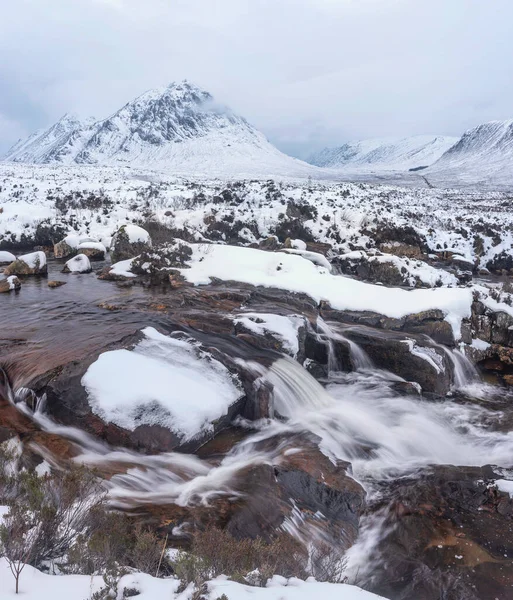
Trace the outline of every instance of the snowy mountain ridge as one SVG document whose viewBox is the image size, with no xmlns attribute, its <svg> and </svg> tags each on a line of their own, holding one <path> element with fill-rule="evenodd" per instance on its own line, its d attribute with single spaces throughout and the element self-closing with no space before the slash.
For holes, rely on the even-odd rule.
<svg viewBox="0 0 513 600">
<path fill-rule="evenodd" d="M 426 167 L 432 164 L 437 160 L 450 148 L 458 142 L 458 138 L 445 136 L 419 135 L 405 138 L 379 138 L 349 142 L 339 147 L 333 148 L 327 148 L 311 156 L 308 162 L 320 167 L 343 169 L 374 170 L 389 170 L 406 171 L 420 167 Z"/>
<path fill-rule="evenodd" d="M 67 115 L 46 130 L 34 134 L 25 141 L 17 144 L 3 157 L 6 161 L 41 164 L 74 164 L 127 165 L 157 169 L 172 169 L 174 173 L 253 174 L 258 173 L 305 176 L 315 172 L 316 168 L 284 154 L 267 141 L 264 135 L 225 106 L 217 104 L 210 93 L 186 81 L 151 90 L 129 102 L 108 118 L 97 122 L 83 122 Z"/>
<path fill-rule="evenodd" d="M 437 179 L 448 180 L 458 177 L 470 181 L 486 182 L 491 181 L 511 184 L 513 177 L 513 119 L 504 121 L 493 121 L 482 124 L 465 132 L 459 141 L 442 156 L 428 171 Z"/>
</svg>

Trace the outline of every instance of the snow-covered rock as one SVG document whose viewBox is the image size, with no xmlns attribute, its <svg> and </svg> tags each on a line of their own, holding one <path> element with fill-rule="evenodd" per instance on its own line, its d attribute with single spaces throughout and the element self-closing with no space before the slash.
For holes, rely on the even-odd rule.
<svg viewBox="0 0 513 600">
<path fill-rule="evenodd" d="M 107 251 L 105 246 L 100 242 L 88 241 L 84 241 L 79 244 L 77 248 L 78 253 L 86 255 L 90 260 L 104 260 Z"/>
<path fill-rule="evenodd" d="M 129 224 L 120 227 L 112 239 L 111 246 L 111 255 L 114 262 L 123 261 L 134 257 L 151 248 L 152 244 L 150 236 L 148 232 L 139 226 Z"/>
<path fill-rule="evenodd" d="M 54 245 L 54 255 L 56 259 L 67 258 L 75 254 L 76 254 L 78 246 L 81 242 L 81 238 L 77 235 L 72 234 L 67 236 L 62 240 Z"/>
<path fill-rule="evenodd" d="M 122 349 L 103 352 L 82 377 L 82 384 L 86 390 L 91 408 L 104 422 L 111 423 L 130 431 L 142 426 L 157 425 L 170 430 L 184 442 L 200 437 L 214 430 L 214 423 L 227 414 L 230 407 L 244 395 L 236 376 L 232 375 L 225 366 L 190 342 L 180 339 L 166 336 L 149 327 L 143 330 L 144 338 L 131 350 Z M 133 373 L 133 377 L 127 378 L 127 373 Z"/>
<path fill-rule="evenodd" d="M 4 279 L 0 279 L 0 293 L 7 293 L 13 291 L 19 290 L 21 287 L 21 283 L 19 279 L 14 274 Z"/>
<path fill-rule="evenodd" d="M 331 275 L 326 268 L 318 266 L 300 256 L 281 253 L 275 253 L 249 248 L 199 244 L 192 244 L 193 256 L 189 263 L 190 267 L 178 269 L 187 281 L 196 285 L 209 284 L 213 277 L 226 281 L 233 280 L 258 286 L 271 287 L 307 294 L 318 302 L 327 301 L 335 310 L 369 311 L 399 319 L 408 315 L 439 308 L 445 314 L 445 318 L 452 326 L 455 339 L 460 339 L 461 320 L 471 315 L 472 292 L 470 288 L 451 288 L 422 289 L 409 291 L 398 288 L 390 288 L 366 283 L 342 276 Z"/>
<path fill-rule="evenodd" d="M 90 273 L 92 270 L 90 262 L 88 257 L 84 254 L 79 254 L 72 258 L 65 263 L 63 270 L 64 273 Z"/>
<path fill-rule="evenodd" d="M 47 273 L 47 265 L 46 256 L 43 251 L 38 251 L 20 256 L 4 270 L 4 274 L 9 275 L 41 275 Z"/>
<path fill-rule="evenodd" d="M 9 252 L 5 251 L 0 251 L 0 266 L 7 265 L 15 261 L 16 259 L 15 255 Z"/>
<path fill-rule="evenodd" d="M 306 321 L 304 317 L 297 315 L 293 315 L 283 316 L 275 314 L 259 313 L 248 313 L 237 315 L 234 319 L 234 324 L 239 327 L 236 331 L 240 328 L 256 334 L 262 336 L 270 335 L 277 340 L 284 351 L 296 359 L 299 351 L 299 330 L 306 327 Z"/>
</svg>

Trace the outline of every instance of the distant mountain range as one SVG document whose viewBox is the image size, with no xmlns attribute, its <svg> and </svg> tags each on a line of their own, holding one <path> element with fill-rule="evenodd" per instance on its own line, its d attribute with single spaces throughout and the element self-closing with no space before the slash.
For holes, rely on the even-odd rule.
<svg viewBox="0 0 513 600">
<path fill-rule="evenodd" d="M 208 92 L 184 80 L 162 89 L 151 90 L 138 97 L 104 120 L 89 119 L 82 121 L 68 113 L 49 128 L 38 131 L 13 146 L 2 159 L 6 161 L 41 164 L 123 165 L 161 170 L 178 175 L 197 175 L 218 177 L 273 176 L 343 179 L 400 181 L 419 182 L 419 175 L 434 185 L 513 185 L 513 120 L 485 123 L 468 131 L 460 138 L 430 135 L 396 138 L 373 139 L 346 143 L 336 148 L 327 148 L 313 155 L 305 162 L 282 153 L 242 117 L 216 102 Z"/>
<path fill-rule="evenodd" d="M 438 136 L 422 135 L 404 138 L 381 138 L 350 142 L 336 148 L 327 148 L 311 156 L 308 162 L 320 167 L 335 168 L 357 168 L 363 170 L 383 169 L 398 171 L 406 171 L 429 166 L 439 159 L 444 153 L 457 143 L 459 138 Z"/>
</svg>

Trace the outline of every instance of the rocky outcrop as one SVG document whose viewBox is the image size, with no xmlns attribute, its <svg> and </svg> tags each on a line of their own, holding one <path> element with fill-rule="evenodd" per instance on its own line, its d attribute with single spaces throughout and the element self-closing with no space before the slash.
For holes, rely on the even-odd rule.
<svg viewBox="0 0 513 600">
<path fill-rule="evenodd" d="M 20 256 L 13 262 L 4 269 L 4 275 L 19 275 L 23 276 L 38 275 L 45 275 L 47 272 L 47 265 L 46 256 L 43 251 L 39 251 Z"/>
<path fill-rule="evenodd" d="M 379 329 L 411 333 L 419 335 L 424 334 L 430 337 L 436 342 L 451 347 L 455 345 L 454 335 L 451 325 L 445 319 L 445 315 L 441 310 L 435 309 L 409 315 L 400 319 L 386 317 L 380 314 L 369 311 L 339 311 L 332 308 L 329 304 L 322 302 L 320 308 L 320 314 L 323 319 L 348 324 L 357 324 Z"/>
<path fill-rule="evenodd" d="M 383 487 L 380 497 L 393 500 L 383 515 L 383 534 L 374 555 L 372 574 L 359 576 L 367 582 L 366 589 L 395 600 L 439 600 L 442 596 L 448 600 L 509 600 L 513 584 L 513 501 L 507 493 L 501 492 L 494 485 L 494 481 L 502 477 L 491 467 L 469 467 L 435 466 L 419 477 L 399 479 Z M 380 505 L 370 510 L 380 510 Z"/>
<path fill-rule="evenodd" d="M 223 497 L 213 497 L 207 505 L 191 505 L 182 507 L 171 505 L 156 508 L 157 515 L 168 524 L 166 528 L 172 540 L 181 525 L 188 523 L 188 530 L 212 525 L 224 528 L 237 539 L 248 538 L 270 539 L 293 527 L 298 533 L 311 537 L 313 529 L 319 534 L 319 538 L 340 551 L 341 555 L 355 541 L 359 528 L 360 517 L 365 508 L 365 493 L 361 485 L 348 476 L 349 464 L 342 461 L 331 461 L 318 450 L 316 440 L 304 434 L 285 438 L 271 438 L 265 442 L 265 449 L 280 448 L 274 465 L 253 465 L 240 470 L 230 484 L 239 496 L 235 502 Z M 202 457 L 208 457 L 212 451 L 224 453 L 229 449 L 216 443 L 212 445 L 207 444 L 201 451 Z M 232 444 L 239 440 L 235 434 L 230 439 Z"/>
<path fill-rule="evenodd" d="M 444 395 L 449 391 L 453 381 L 452 366 L 445 352 L 432 344 L 424 338 L 389 332 L 380 332 L 369 327 L 359 326 L 352 328 L 347 328 L 344 332 L 345 336 L 355 342 L 369 357 L 377 368 L 386 369 L 408 381 L 418 383 L 424 392 Z"/>
<path fill-rule="evenodd" d="M 152 247 L 151 239 L 147 231 L 138 226 L 132 225 L 125 225 L 120 227 L 112 239 L 111 246 L 111 255 L 113 263 L 133 258 Z"/>
</svg>

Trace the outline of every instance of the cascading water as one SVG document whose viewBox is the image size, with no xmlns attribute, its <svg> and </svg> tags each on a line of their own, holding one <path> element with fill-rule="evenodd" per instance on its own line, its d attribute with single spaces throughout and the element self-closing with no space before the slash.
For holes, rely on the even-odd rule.
<svg viewBox="0 0 513 600">
<path fill-rule="evenodd" d="M 352 475 L 365 487 L 371 499 L 378 493 L 379 484 L 398 477 L 411 476 L 430 465 L 481 465 L 493 463 L 509 468 L 513 454 L 513 437 L 493 426 L 501 419 L 501 414 L 472 403 L 458 403 L 449 397 L 440 402 L 427 402 L 420 397 L 399 395 L 393 385 L 402 380 L 393 374 L 374 368 L 369 358 L 360 347 L 320 319 L 319 330 L 330 345 L 330 372 L 325 387 L 316 381 L 299 363 L 287 357 L 276 359 L 274 354 L 263 364 L 248 360 L 244 365 L 272 386 L 277 418 L 252 424 L 253 432 L 218 461 L 203 460 L 195 456 L 174 453 L 146 456 L 122 448 L 112 448 L 81 430 L 57 424 L 44 413 L 44 402 L 25 389 L 13 395 L 7 383 L 0 381 L 6 395 L 45 431 L 67 438 L 81 450 L 74 460 L 116 472 L 107 483 L 113 507 L 131 510 L 150 504 L 205 505 L 217 497 L 236 498 L 245 492 L 236 485 L 237 475 L 253 465 L 278 465 L 284 453 L 279 441 L 291 434 L 313 434 L 318 441 L 320 450 L 331 459 L 351 462 Z M 350 572 L 357 572 L 384 533 L 386 510 L 371 516 L 362 523 L 360 539 L 348 554 Z M 460 352 L 441 347 L 454 365 L 455 387 L 462 388 L 477 380 L 476 372 Z M 341 341 L 349 346 L 353 372 L 339 372 L 334 344 Z M 300 531 L 287 522 L 289 530 L 300 536 Z M 223 351 L 229 352 L 229 344 L 225 339 Z M 246 359 L 236 357 L 243 364 Z"/>
<path fill-rule="evenodd" d="M 335 356 L 335 352 L 333 346 L 333 342 L 336 341 L 343 342 L 349 346 L 350 356 L 353 368 L 356 370 L 370 369 L 375 368 L 370 358 L 360 346 L 340 333 L 336 331 L 331 327 L 322 319 L 319 317 L 317 321 L 318 328 L 328 340 L 330 350 L 329 351 L 330 361 L 328 365 L 330 372 L 339 370 Z"/>
</svg>

